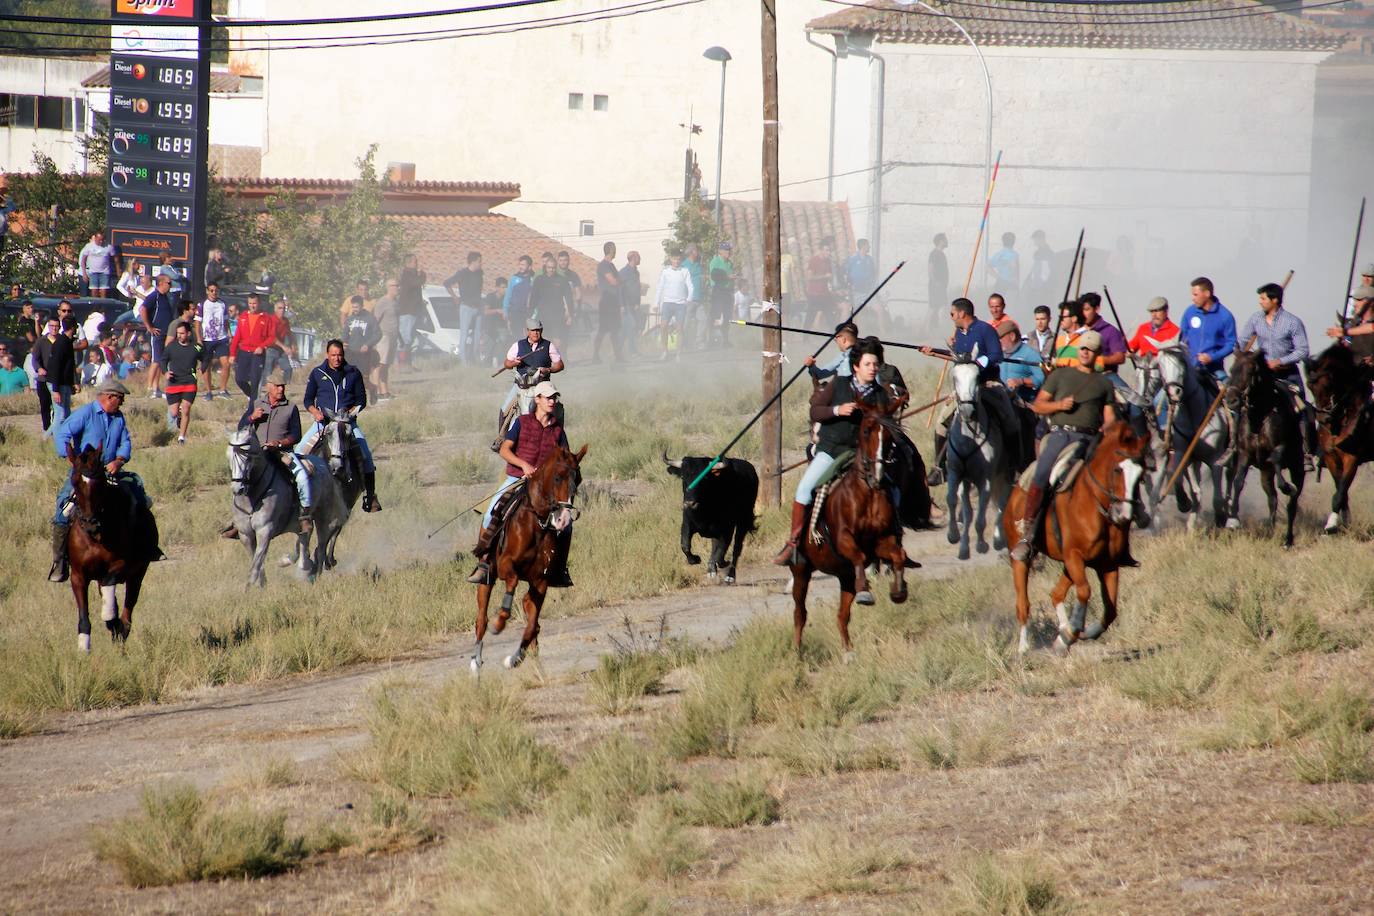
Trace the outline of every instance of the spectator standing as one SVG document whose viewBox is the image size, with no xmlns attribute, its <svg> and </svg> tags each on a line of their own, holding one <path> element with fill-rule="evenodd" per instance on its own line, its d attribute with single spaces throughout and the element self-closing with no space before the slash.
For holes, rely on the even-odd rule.
<svg viewBox="0 0 1374 916">
<path fill-rule="evenodd" d="M 400 348 L 397 355 L 397 366 L 410 366 L 416 327 L 424 310 L 423 288 L 427 280 L 425 272 L 418 268 L 418 258 L 414 254 L 407 256 L 399 276 L 398 309 L 398 323 Z"/>
<path fill-rule="evenodd" d="M 988 298 L 988 308 L 989 314 L 988 323 L 992 325 L 996 328 L 1000 323 L 1007 319 L 1006 312 L 1006 303 L 1005 298 L 1002 294 L 994 292 Z"/>
<path fill-rule="evenodd" d="M 130 258 L 125 262 L 125 267 L 116 284 L 116 291 L 132 304 L 135 304 L 135 290 L 138 285 L 139 278 L 143 273 L 143 266 L 136 259 Z"/>
<path fill-rule="evenodd" d="M 554 261 L 544 261 L 542 273 L 533 278 L 530 299 L 533 316 L 538 318 L 543 325 L 543 331 L 549 340 L 563 340 L 569 332 L 575 315 L 575 303 L 573 289 L 567 277 L 559 272 Z"/>
<path fill-rule="evenodd" d="M 78 259 L 80 277 L 88 285 L 91 296 L 98 298 L 107 298 L 111 288 L 116 256 L 114 247 L 105 243 L 103 231 L 97 231 L 91 237 L 89 242 L 81 249 Z"/>
<path fill-rule="evenodd" d="M 71 337 L 55 316 L 47 320 L 44 330 L 35 347 L 34 367 L 41 384 L 45 386 L 51 398 L 52 422 L 44 427 L 46 435 L 51 434 L 53 428 L 60 427 L 72 410 L 72 401 L 77 385 L 77 365 Z"/>
<path fill-rule="evenodd" d="M 159 258 L 159 264 L 154 273 L 154 279 L 161 276 L 167 276 L 171 282 L 170 292 L 175 300 L 179 300 L 184 289 L 185 285 L 183 272 L 173 262 L 169 253 L 164 251 Z"/>
<path fill-rule="evenodd" d="M 503 294 L 501 309 L 510 335 L 514 336 L 523 333 L 525 320 L 530 316 L 533 306 L 531 301 L 534 272 L 532 266 L 532 258 L 528 255 L 521 255 L 518 260 L 518 268 L 507 284 Z"/>
<path fill-rule="evenodd" d="M 933 246 L 928 258 L 928 302 L 932 318 L 938 316 L 940 312 L 946 308 L 946 303 L 950 301 L 948 295 L 949 273 L 948 263 L 944 251 L 948 246 L 947 236 L 942 232 L 933 237 Z"/>
<path fill-rule="evenodd" d="M 603 247 L 604 258 L 597 263 L 597 281 L 599 296 L 598 328 L 594 342 L 592 363 L 598 365 L 601 342 L 609 334 L 617 364 L 623 360 L 620 339 L 621 291 L 619 285 L 619 272 L 614 263 L 616 248 L 615 243 L 607 241 Z"/>
<path fill-rule="evenodd" d="M 148 396 L 152 398 L 161 396 L 159 366 L 165 339 L 176 311 L 174 301 L 170 295 L 171 277 L 162 275 L 157 278 L 154 291 L 143 300 L 140 317 L 148 335 L 151 348 L 151 363 L 149 367 L 147 380 Z"/>
<path fill-rule="evenodd" d="M 94 308 L 82 325 L 82 335 L 89 346 L 97 344 L 102 336 L 103 328 L 107 320 L 106 314 L 98 308 Z"/>
<path fill-rule="evenodd" d="M 290 312 L 287 296 L 281 295 L 274 304 L 273 313 L 275 319 L 276 333 L 273 343 L 268 346 L 265 354 L 264 379 L 276 369 L 280 369 L 288 385 L 293 373 L 292 359 L 296 356 L 295 340 L 290 320 Z M 265 390 L 260 384 L 259 391 Z"/>
<path fill-rule="evenodd" d="M 622 313 L 622 331 L 627 354 L 634 357 L 639 357 L 638 340 L 641 325 L 640 316 L 640 307 L 642 294 L 639 267 L 641 260 L 639 252 L 633 250 L 627 253 L 625 266 L 620 270 L 619 277 Z"/>
<path fill-rule="evenodd" d="M 571 268 L 570 252 L 563 250 L 557 254 L 557 271 L 560 276 L 567 280 L 572 293 L 572 317 L 569 321 L 569 334 L 582 313 L 583 299 L 583 284 L 579 274 Z M 565 349 L 567 345 L 566 339 L 564 345 Z M 513 333 L 517 332 L 513 327 Z"/>
<path fill-rule="evenodd" d="M 350 303 L 351 311 L 344 329 L 345 352 L 353 357 L 353 364 L 365 382 L 375 361 L 375 348 L 381 338 L 381 329 L 372 312 L 365 309 L 362 297 L 355 295 Z M 369 390 L 368 393 L 375 402 L 375 392 Z"/>
<path fill-rule="evenodd" d="M 1051 361 L 1053 354 L 1055 332 L 1050 326 L 1052 312 L 1047 305 L 1037 305 L 1034 310 L 1034 317 L 1035 323 L 1033 335 L 1028 341 L 1038 352 L 1042 361 Z"/>
<path fill-rule="evenodd" d="M 444 282 L 445 288 L 458 303 L 459 321 L 459 333 L 458 356 L 460 361 L 467 362 L 475 360 L 477 352 L 478 323 L 482 308 L 482 293 L 484 282 L 481 254 L 472 250 L 467 256 L 465 268 L 457 271 Z M 473 336 L 473 342 L 469 343 L 469 335 Z"/>
<path fill-rule="evenodd" d="M 231 267 L 224 261 L 222 249 L 215 248 L 209 251 L 203 277 L 204 283 L 207 288 L 211 285 L 222 286 L 227 282 Z"/>
<path fill-rule="evenodd" d="M 780 265 L 781 285 L 780 290 L 782 301 L 785 306 L 792 306 L 797 300 L 798 293 L 804 289 L 804 279 L 799 276 L 799 247 L 796 237 L 789 237 L 780 258 Z"/>
<path fill-rule="evenodd" d="M 691 280 L 693 293 L 687 307 L 680 340 L 685 342 L 691 339 L 688 330 L 689 325 L 697 330 L 695 336 L 698 341 L 702 338 L 702 330 L 707 326 L 708 318 L 705 305 L 706 295 L 706 285 L 698 247 L 690 244 L 686 250 L 682 265 L 688 270 Z"/>
<path fill-rule="evenodd" d="M 5 344 L 0 344 L 0 397 L 22 393 L 29 387 L 29 378 L 23 369 L 15 364 L 13 355 Z"/>
<path fill-rule="evenodd" d="M 718 320 L 720 325 L 719 344 L 723 347 L 727 345 L 729 323 L 733 312 L 736 275 L 736 267 L 732 260 L 732 244 L 728 241 L 721 241 L 718 247 L 718 252 L 712 259 L 708 267 L 710 279 L 710 310 L 709 319 L 704 329 L 702 341 L 703 347 L 709 345 L 712 337 L 712 329 Z"/>
<path fill-rule="evenodd" d="M 227 385 L 230 360 L 229 356 L 231 332 L 228 322 L 228 310 L 224 301 L 219 298 L 219 283 L 209 283 L 206 290 L 206 298 L 198 308 L 194 320 L 195 335 L 202 347 L 202 371 L 207 391 L 207 398 L 213 400 L 215 393 L 213 374 L 215 366 L 219 367 L 219 393 L 223 398 L 228 396 Z"/>
<path fill-rule="evenodd" d="M 169 424 L 177 430 L 179 443 L 184 444 L 189 427 L 191 409 L 197 394 L 196 372 L 201 362 L 201 348 L 193 337 L 190 322 L 180 320 L 175 326 L 173 339 L 165 347 L 159 368 L 165 374 L 164 385 L 169 413 Z"/>
<path fill-rule="evenodd" d="M 804 326 L 817 328 L 828 323 L 832 314 L 834 301 L 832 286 L 833 282 L 833 262 L 832 253 L 827 240 L 823 240 L 820 249 L 809 259 L 808 266 L 807 293 L 808 306 Z"/>
<path fill-rule="evenodd" d="M 1023 285 L 1022 299 L 1027 302 L 1046 303 L 1055 299 L 1058 294 L 1052 289 L 1054 251 L 1048 244 L 1044 230 L 1036 230 L 1032 236 L 1033 249 L 1031 269 L 1027 272 Z"/>
<path fill-rule="evenodd" d="M 248 311 L 240 316 L 230 343 L 230 355 L 235 364 L 235 380 L 238 387 L 247 397 L 250 406 L 257 399 L 267 347 L 276 338 L 275 315 L 262 311 L 262 295 L 256 291 L 248 295 Z"/>
<path fill-rule="evenodd" d="M 366 279 L 357 281 L 354 292 L 344 297 L 340 306 L 340 328 L 345 327 L 350 319 L 352 312 L 351 304 L 353 296 L 361 296 L 363 300 L 363 308 L 370 312 L 373 306 L 373 301 L 369 291 L 370 285 Z"/>
<path fill-rule="evenodd" d="M 660 330 L 662 343 L 664 347 L 663 360 L 668 359 L 669 353 L 668 345 L 670 328 L 680 335 L 686 320 L 688 305 L 694 298 L 694 287 L 691 273 L 684 265 L 680 254 L 672 254 L 669 258 L 669 264 L 661 270 L 655 298 L 655 303 L 660 315 Z"/>
<path fill-rule="evenodd" d="M 104 351 L 101 347 L 97 346 L 86 349 L 86 360 L 82 365 L 80 384 L 84 387 L 93 387 L 97 386 L 112 374 L 112 369 L 106 360 Z"/>
<path fill-rule="evenodd" d="M 377 392 L 376 401 L 388 401 L 392 399 L 389 387 L 389 372 L 399 347 L 399 280 L 391 279 L 385 283 L 385 295 L 374 303 L 373 314 L 381 334 L 376 347 L 376 359 L 372 374 L 373 385 Z"/>
<path fill-rule="evenodd" d="M 1020 288 L 1020 270 L 1019 255 L 1015 249 L 1016 237 L 1014 233 L 1006 232 L 1001 237 L 1002 247 L 988 257 L 987 267 L 994 285 L 999 288 L 1015 291 Z"/>
<path fill-rule="evenodd" d="M 59 303 L 57 309 L 57 317 L 63 330 L 72 341 L 74 351 L 83 351 L 88 348 L 89 342 L 84 333 L 82 323 L 76 320 L 71 302 L 63 298 Z M 80 363 L 84 358 L 84 352 L 75 357 L 79 369 Z"/>
<path fill-rule="evenodd" d="M 507 314 L 505 306 L 510 283 L 505 276 L 499 276 L 494 280 L 494 291 L 483 295 L 483 309 L 480 330 L 484 349 L 478 354 L 484 365 L 488 363 L 494 364 L 500 352 L 501 340 L 507 333 Z"/>
<path fill-rule="evenodd" d="M 847 281 L 851 306 L 856 307 L 872 292 L 877 282 L 877 270 L 876 263 L 870 252 L 871 247 L 868 239 L 859 239 L 856 244 L 856 251 L 848 257 L 844 265 L 844 271 Z"/>
</svg>

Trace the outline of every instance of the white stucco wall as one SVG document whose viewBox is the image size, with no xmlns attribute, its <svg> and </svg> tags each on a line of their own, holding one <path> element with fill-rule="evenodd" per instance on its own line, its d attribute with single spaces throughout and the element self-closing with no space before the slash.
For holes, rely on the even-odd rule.
<svg viewBox="0 0 1374 916">
<path fill-rule="evenodd" d="M 1055 249 L 1071 248 L 1082 225 L 1092 248 L 1111 249 L 1122 235 L 1134 244 L 1138 271 L 1174 300 L 1186 302 L 1187 281 L 1199 273 L 1246 287 L 1231 291 L 1248 308 L 1253 287 L 1299 265 L 1304 256 L 1313 119 L 1315 67 L 1325 54 L 1062 50 L 985 48 L 994 94 L 994 149 L 1005 149 L 989 229 L 994 251 L 1002 231 L 1016 232 L 1024 266 L 1029 263 L 1031 232 L 1042 228 Z M 898 297 L 925 300 L 925 256 L 935 232 L 948 234 L 952 285 L 961 284 L 977 233 L 983 197 L 985 106 L 982 73 L 970 48 L 878 45 L 888 63 L 884 158 L 894 164 L 884 181 L 884 259 L 911 258 L 912 266 L 898 285 Z M 876 66 L 852 57 L 842 63 L 841 108 L 849 110 L 853 126 L 839 135 L 836 171 L 872 162 L 870 101 Z M 859 220 L 873 202 L 871 182 L 849 180 L 842 186 Z M 1237 260 L 1242 240 L 1256 232 L 1271 263 L 1242 265 Z M 1085 288 L 1101 282 L 1102 257 L 1088 263 Z"/>
<path fill-rule="evenodd" d="M 644 251 L 646 268 L 656 265 L 673 202 L 564 204 L 543 202 L 679 197 L 688 115 L 704 129 L 693 141 L 708 190 L 715 190 L 720 65 L 702 58 L 703 49 L 721 44 L 734 56 L 727 69 L 724 192 L 760 187 L 762 126 L 759 11 L 756 3 L 715 2 L 601 22 L 471 39 L 371 48 L 272 52 L 267 69 L 268 123 L 263 175 L 344 178 L 356 174 L 354 163 L 370 143 L 379 143 L 378 162 L 414 162 L 421 180 L 511 180 L 522 184 L 522 199 L 501 210 L 598 258 L 604 240 Z M 830 57 L 804 42 L 804 22 L 833 8 L 822 0 L 790 0 L 779 5 L 779 63 L 781 86 L 781 180 L 823 179 L 782 190 L 789 199 L 824 199 Z M 468 16 L 427 24 L 428 28 L 568 14 L 620 5 L 608 0 L 567 0 L 553 8 Z M 336 4 L 322 0 L 266 0 L 268 17 L 336 14 Z M 352 14 L 391 7 L 375 0 L 350 3 Z M 597 234 L 588 240 L 575 236 L 581 219 L 594 220 Z M 584 110 L 568 110 L 568 93 L 584 93 Z M 609 96 L 609 111 L 592 111 L 596 93 Z"/>
<path fill-rule="evenodd" d="M 81 81 L 100 69 L 104 62 L 95 60 L 74 60 L 19 56 L 0 56 L 0 93 L 71 98 L 85 98 Z M 79 165 L 80 149 L 72 132 L 9 126 L 0 128 L 0 171 L 27 171 L 32 169 L 34 152 L 41 152 L 54 160 L 60 170 L 71 170 Z"/>
</svg>

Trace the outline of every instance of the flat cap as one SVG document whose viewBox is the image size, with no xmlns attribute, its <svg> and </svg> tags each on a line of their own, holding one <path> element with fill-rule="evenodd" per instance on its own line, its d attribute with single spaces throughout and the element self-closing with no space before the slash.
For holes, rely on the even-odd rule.
<svg viewBox="0 0 1374 916">
<path fill-rule="evenodd" d="M 265 380 L 267 384 L 285 386 L 287 383 L 287 378 L 284 370 L 278 367 L 269 374 Z"/>
<path fill-rule="evenodd" d="M 1012 333 L 1016 334 L 1019 339 L 1020 333 L 1019 327 L 1015 321 L 1011 319 L 1004 319 L 996 325 L 996 332 L 999 337 Z"/>
<path fill-rule="evenodd" d="M 542 321 L 537 316 L 533 315 L 526 320 L 525 325 L 525 330 L 542 330 L 543 326 Z"/>
<path fill-rule="evenodd" d="M 1374 286 L 1363 284 L 1354 290 L 1353 297 L 1361 300 L 1374 299 Z"/>
<path fill-rule="evenodd" d="M 1374 262 L 1366 264 L 1361 271 L 1361 276 L 1374 276 Z"/>
<path fill-rule="evenodd" d="M 129 391 L 117 378 L 109 377 L 99 385 L 97 389 L 97 394 L 113 394 L 128 395 Z"/>
<path fill-rule="evenodd" d="M 1147 307 L 1147 311 L 1152 312 L 1164 310 L 1169 307 L 1168 301 L 1165 297 L 1157 296 L 1150 301 Z"/>
</svg>

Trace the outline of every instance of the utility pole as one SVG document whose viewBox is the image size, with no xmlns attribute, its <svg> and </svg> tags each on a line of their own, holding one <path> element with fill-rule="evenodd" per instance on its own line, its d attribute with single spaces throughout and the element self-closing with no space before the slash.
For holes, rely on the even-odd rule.
<svg viewBox="0 0 1374 916">
<path fill-rule="evenodd" d="M 775 326 L 762 330 L 764 354 L 763 361 L 762 393 L 765 403 L 777 395 L 781 387 L 782 323 L 780 209 L 778 164 L 779 142 L 779 113 L 777 65 L 776 0 L 760 0 L 762 26 L 763 124 L 763 254 L 764 260 L 763 301 L 776 307 L 763 312 L 761 322 Z M 773 407 L 764 414 L 761 427 L 763 488 L 760 496 L 765 507 L 781 504 L 782 484 L 780 472 L 782 465 L 782 401 L 779 397 Z"/>
</svg>

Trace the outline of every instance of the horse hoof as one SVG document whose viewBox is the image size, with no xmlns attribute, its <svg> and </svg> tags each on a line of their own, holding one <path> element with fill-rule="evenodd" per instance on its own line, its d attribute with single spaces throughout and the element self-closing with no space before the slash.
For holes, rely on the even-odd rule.
<svg viewBox="0 0 1374 916">
<path fill-rule="evenodd" d="M 737 578 L 733 575 L 726 575 L 724 579 L 724 584 L 735 584 Z"/>
<path fill-rule="evenodd" d="M 947 532 L 947 540 L 949 544 L 953 545 L 958 543 L 960 538 L 959 533 L 955 530 L 952 529 Z"/>
<path fill-rule="evenodd" d="M 1086 640 L 1096 640 L 1104 633 L 1105 629 L 1100 622 L 1096 622 L 1087 626 L 1080 638 Z"/>
<path fill-rule="evenodd" d="M 855 661 L 856 657 L 854 650 L 850 649 L 844 652 L 842 656 L 842 663 L 846 665 L 852 664 Z"/>
<path fill-rule="evenodd" d="M 890 600 L 895 604 L 904 604 L 909 594 L 905 588 L 900 591 L 890 593 Z"/>
<path fill-rule="evenodd" d="M 871 592 L 865 590 L 857 593 L 854 599 L 854 603 L 865 606 L 871 606 L 875 604 L 875 599 Z"/>
<path fill-rule="evenodd" d="M 1241 527 L 1241 521 L 1236 517 L 1228 517 L 1224 526 L 1226 530 L 1239 530 Z"/>
<path fill-rule="evenodd" d="M 967 547 L 962 547 L 958 553 L 958 559 L 962 561 L 966 561 L 970 559 L 971 554 Z"/>
<path fill-rule="evenodd" d="M 482 662 L 476 658 L 470 660 L 469 668 L 472 675 L 477 676 L 480 672 L 482 666 Z"/>
<path fill-rule="evenodd" d="M 708 579 L 716 579 L 718 574 L 716 569 L 710 568 L 707 573 Z"/>
<path fill-rule="evenodd" d="M 976 546 L 977 553 L 982 554 L 986 554 L 989 549 L 989 545 L 985 542 L 979 542 Z"/>
<path fill-rule="evenodd" d="M 506 657 L 504 660 L 504 666 L 508 669 L 512 669 L 518 667 L 523 660 L 523 655 L 519 652 Z"/>
<path fill-rule="evenodd" d="M 91 650 L 91 638 L 89 634 L 78 634 L 78 650 L 84 654 L 90 654 Z"/>
<path fill-rule="evenodd" d="M 692 554 L 688 554 L 686 557 L 686 562 L 690 565 L 697 565 L 701 563 L 701 559 L 699 556 Z"/>
<path fill-rule="evenodd" d="M 1068 641 L 1066 641 L 1061 633 L 1056 639 L 1052 646 L 1052 649 L 1055 655 L 1062 658 L 1068 656 L 1070 649 Z"/>
</svg>

